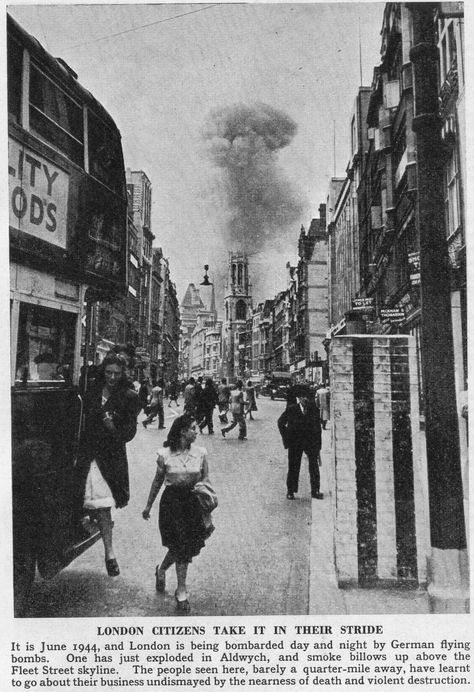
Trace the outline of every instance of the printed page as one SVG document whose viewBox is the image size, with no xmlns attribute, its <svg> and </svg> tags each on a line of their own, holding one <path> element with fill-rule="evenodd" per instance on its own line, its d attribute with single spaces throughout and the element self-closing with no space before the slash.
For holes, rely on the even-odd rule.
<svg viewBox="0 0 474 692">
<path fill-rule="evenodd" d="M 4 92 L 9 96 L 3 131 L 5 224 L 2 305 L 6 349 L 1 448 L 4 463 L 1 583 L 3 597 L 0 677 L 2 690 L 58 689 L 293 688 L 468 690 L 472 682 L 469 541 L 468 261 L 467 257 L 470 84 L 470 15 L 463 3 L 304 2 L 300 3 L 19 3 L 4 4 L 7 31 L 2 32 Z"/>
</svg>

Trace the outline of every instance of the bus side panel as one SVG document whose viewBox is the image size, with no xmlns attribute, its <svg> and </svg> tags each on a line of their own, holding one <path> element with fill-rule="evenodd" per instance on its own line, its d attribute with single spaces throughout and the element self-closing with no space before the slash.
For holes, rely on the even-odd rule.
<svg viewBox="0 0 474 692">
<path fill-rule="evenodd" d="M 75 389 L 66 388 L 62 389 L 15 390 L 12 395 L 13 485 L 13 513 L 14 555 L 22 561 L 29 560 L 32 553 L 37 560 L 40 573 L 44 576 L 52 576 L 64 566 L 64 554 L 73 539 L 73 469 L 80 412 L 80 402 Z"/>
</svg>

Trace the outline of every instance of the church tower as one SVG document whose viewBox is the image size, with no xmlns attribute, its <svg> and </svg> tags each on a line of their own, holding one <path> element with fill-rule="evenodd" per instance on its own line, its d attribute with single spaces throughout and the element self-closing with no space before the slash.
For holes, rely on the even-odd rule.
<svg viewBox="0 0 474 692">
<path fill-rule="evenodd" d="M 238 367 L 238 351 L 236 354 L 236 345 L 238 341 L 237 333 L 245 328 L 247 319 L 251 317 L 252 307 L 251 288 L 248 275 L 248 260 L 246 254 L 241 252 L 230 252 L 229 256 L 227 281 L 225 286 L 223 337 L 223 373 L 230 381 L 234 380 Z"/>
</svg>

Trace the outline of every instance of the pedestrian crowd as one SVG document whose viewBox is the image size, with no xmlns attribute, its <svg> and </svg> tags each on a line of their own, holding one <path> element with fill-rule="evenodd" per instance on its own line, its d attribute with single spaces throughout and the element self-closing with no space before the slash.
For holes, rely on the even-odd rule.
<svg viewBox="0 0 474 692">
<path fill-rule="evenodd" d="M 258 390 L 251 381 L 230 383 L 223 377 L 217 386 L 211 378 L 191 377 L 185 382 L 143 379 L 133 380 L 134 358 L 133 347 L 119 346 L 108 353 L 100 365 L 82 373 L 84 404 L 84 420 L 75 473 L 75 510 L 83 528 L 87 520 L 99 529 L 104 547 L 106 572 L 112 577 L 120 575 L 120 570 L 113 544 L 112 509 L 126 507 L 130 496 L 126 445 L 136 434 L 138 413 L 143 412 L 142 426 L 146 429 L 157 417 L 159 430 L 165 430 L 164 399 L 168 398 L 168 407 L 180 408 L 179 398 L 182 394 L 183 414 L 175 417 L 166 438 L 157 453 L 156 470 L 142 516 L 148 521 L 154 503 L 162 487 L 158 522 L 162 545 L 168 550 L 155 572 L 155 586 L 158 593 L 165 591 L 167 570 L 175 564 L 177 583 L 175 597 L 177 613 L 187 614 L 190 610 L 187 582 L 188 565 L 200 552 L 214 529 L 210 513 L 217 507 L 217 498 L 210 481 L 207 448 L 196 444 L 198 433 L 214 435 L 214 411 L 217 407 L 222 438 L 238 427 L 238 440 L 247 441 L 247 418 L 252 422 L 257 409 Z M 320 456 L 322 433 L 328 423 L 330 393 L 326 382 L 315 389 L 306 382 L 288 387 L 285 409 L 276 422 L 284 447 L 288 451 L 287 498 L 293 501 L 298 490 L 302 453 L 307 455 L 312 498 L 320 500 L 325 497 L 320 490 Z"/>
</svg>

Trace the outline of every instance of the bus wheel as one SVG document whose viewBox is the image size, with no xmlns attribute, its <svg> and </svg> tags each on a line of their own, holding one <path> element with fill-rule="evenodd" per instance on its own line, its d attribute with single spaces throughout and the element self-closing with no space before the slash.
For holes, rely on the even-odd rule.
<svg viewBox="0 0 474 692">
<path fill-rule="evenodd" d="M 25 613 L 28 604 L 31 588 L 34 580 L 36 568 L 36 557 L 33 553 L 29 553 L 20 557 L 14 557 L 14 617 L 23 617 Z"/>
</svg>

